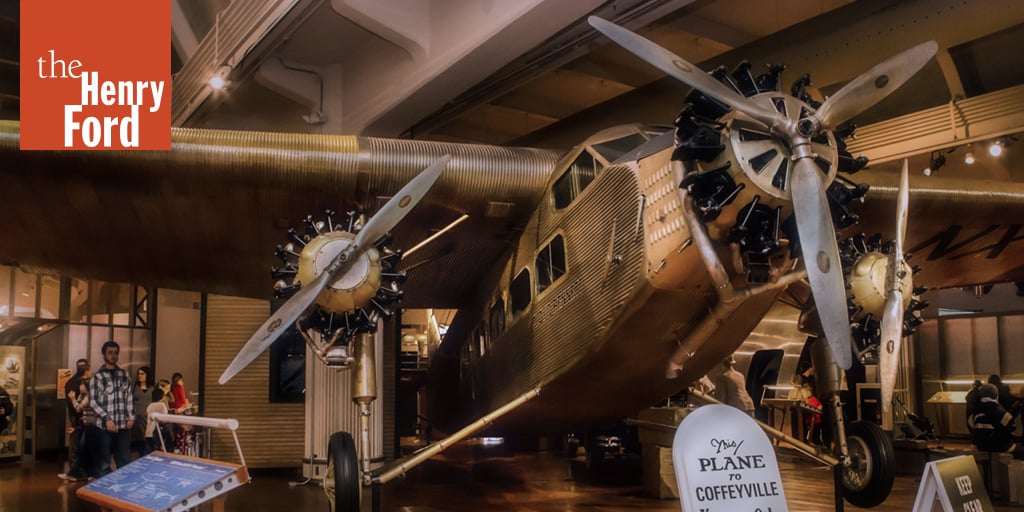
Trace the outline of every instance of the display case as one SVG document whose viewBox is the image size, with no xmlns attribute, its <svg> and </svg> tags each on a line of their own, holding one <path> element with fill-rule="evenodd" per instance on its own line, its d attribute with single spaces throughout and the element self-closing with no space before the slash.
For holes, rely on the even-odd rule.
<svg viewBox="0 0 1024 512">
<path fill-rule="evenodd" d="M 0 346 L 0 408 L 4 408 L 0 415 L 0 460 L 16 458 L 20 458 L 23 452 L 24 410 L 23 403 L 26 365 L 25 356 L 25 348 L 20 346 Z"/>
</svg>

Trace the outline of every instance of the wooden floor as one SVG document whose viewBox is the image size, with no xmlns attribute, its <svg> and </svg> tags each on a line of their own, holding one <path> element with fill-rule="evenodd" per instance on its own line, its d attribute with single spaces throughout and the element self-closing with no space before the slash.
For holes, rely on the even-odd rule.
<svg viewBox="0 0 1024 512">
<path fill-rule="evenodd" d="M 633 458 L 611 462 L 611 469 L 598 478 L 584 471 L 582 457 L 571 459 L 556 451 L 507 455 L 500 450 L 464 443 L 415 469 L 407 477 L 385 485 L 381 493 L 381 509 L 391 511 L 529 511 L 544 512 L 584 510 L 605 511 L 641 510 L 654 511 L 679 511 L 679 500 L 656 500 L 643 493 L 639 475 L 639 459 Z M 0 465 L 0 512 L 97 511 L 98 507 L 75 497 L 74 492 L 82 483 L 67 483 L 55 477 L 64 467 L 59 460 L 43 460 L 37 462 Z M 253 471 L 253 483 L 229 494 L 226 504 L 227 512 L 328 510 L 327 500 L 316 484 L 294 485 L 295 471 Z M 832 477 L 829 470 L 782 455 L 780 464 L 786 497 L 792 511 L 833 511 Z M 899 476 L 888 502 L 872 510 L 911 511 L 917 490 L 919 476 Z M 1024 511 L 1024 506 L 996 502 L 996 511 Z M 367 492 L 363 504 L 363 511 L 373 510 Z M 846 510 L 863 510 L 847 504 Z M 205 504 L 199 510 L 211 510 Z"/>
</svg>

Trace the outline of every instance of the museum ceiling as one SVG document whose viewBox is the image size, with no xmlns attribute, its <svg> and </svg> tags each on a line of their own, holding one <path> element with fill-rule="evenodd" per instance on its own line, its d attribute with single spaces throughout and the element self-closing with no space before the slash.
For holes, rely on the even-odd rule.
<svg viewBox="0 0 1024 512">
<path fill-rule="evenodd" d="M 709 71 L 722 64 L 729 70 L 746 58 L 756 71 L 780 61 L 788 66 L 783 78 L 788 83 L 811 71 L 814 85 L 827 95 L 882 56 L 930 36 L 940 43 L 939 57 L 896 95 L 856 119 L 864 125 L 1024 84 L 1024 57 L 1010 49 L 1024 46 L 1024 8 L 1009 0 L 966 2 L 943 1 L 755 0 L 523 0 L 518 2 L 361 0 L 172 0 L 174 123 L 179 126 L 364 135 L 566 148 L 599 128 L 622 122 L 671 123 L 687 89 L 597 35 L 584 20 L 593 13 L 625 25 Z M 0 118 L 18 118 L 18 0 L 0 0 Z M 212 91 L 208 79 L 219 72 L 228 80 L 224 91 Z M 989 133 L 1014 134 L 1022 123 L 1012 122 Z"/>
</svg>

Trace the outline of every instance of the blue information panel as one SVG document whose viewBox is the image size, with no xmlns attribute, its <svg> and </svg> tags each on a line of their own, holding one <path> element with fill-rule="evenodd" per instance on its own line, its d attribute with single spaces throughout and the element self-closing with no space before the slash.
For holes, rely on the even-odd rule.
<svg viewBox="0 0 1024 512">
<path fill-rule="evenodd" d="M 249 479 L 245 471 L 238 471 L 243 466 L 159 452 L 155 452 L 134 461 L 122 468 L 90 483 L 77 491 L 80 496 L 106 507 L 125 510 L 168 510 L 182 505 L 193 506 L 205 500 L 208 489 L 210 498 Z M 187 504 L 182 501 L 192 501 Z"/>
</svg>

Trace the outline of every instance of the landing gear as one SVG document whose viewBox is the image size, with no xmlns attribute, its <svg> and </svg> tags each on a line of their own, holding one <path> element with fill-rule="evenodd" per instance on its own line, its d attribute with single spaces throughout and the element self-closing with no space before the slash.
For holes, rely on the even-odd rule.
<svg viewBox="0 0 1024 512">
<path fill-rule="evenodd" d="M 823 338 L 818 338 L 810 347 L 818 389 L 822 390 L 830 410 L 829 415 L 833 425 L 833 435 L 836 442 L 836 456 L 841 460 L 839 470 L 842 474 L 837 476 L 837 486 L 841 484 L 843 497 L 851 504 L 863 508 L 870 508 L 879 505 L 889 496 L 894 480 L 894 450 L 887 434 L 876 423 L 865 421 L 854 421 L 847 424 L 844 419 L 843 407 L 839 397 L 841 371 L 832 361 L 829 346 Z M 842 503 L 837 499 L 837 511 Z"/>
<path fill-rule="evenodd" d="M 846 430 L 850 465 L 843 468 L 842 481 L 846 500 L 853 505 L 864 508 L 874 507 L 883 502 L 889 494 L 894 480 L 894 450 L 886 435 L 877 424 L 865 421 L 854 421 L 849 424 Z"/>
<path fill-rule="evenodd" d="M 336 432 L 329 438 L 328 453 L 328 465 L 323 485 L 325 491 L 331 504 L 330 512 L 358 512 L 360 508 L 361 481 L 358 466 L 356 449 L 352 436 L 346 432 Z"/>
<path fill-rule="evenodd" d="M 376 397 L 374 335 L 368 332 L 359 332 L 350 343 L 352 351 L 352 399 L 360 408 L 360 449 L 363 456 L 359 459 L 352 435 L 346 432 L 337 432 L 331 435 L 328 446 L 328 468 L 324 483 L 325 492 L 332 504 L 331 512 L 359 512 L 361 490 L 364 483 L 369 484 L 370 473 L 369 444 L 370 415 L 369 406 Z"/>
</svg>

